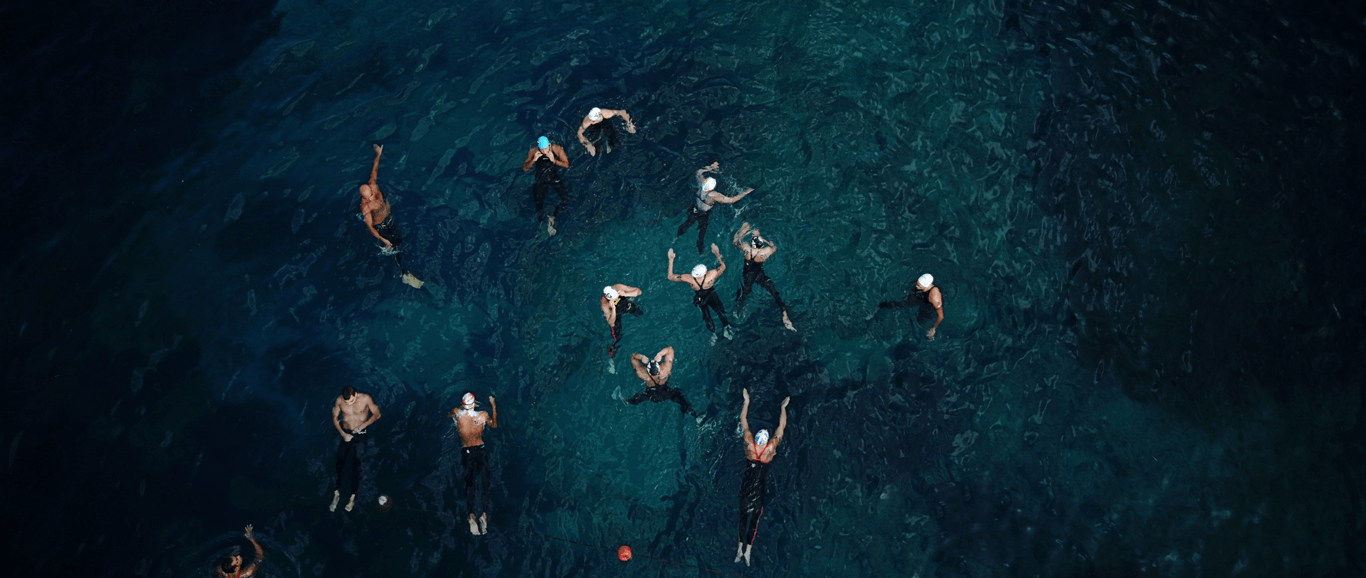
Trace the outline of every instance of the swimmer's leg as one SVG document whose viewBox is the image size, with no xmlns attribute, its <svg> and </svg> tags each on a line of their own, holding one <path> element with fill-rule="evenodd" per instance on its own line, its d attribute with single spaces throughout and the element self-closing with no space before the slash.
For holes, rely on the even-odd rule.
<svg viewBox="0 0 1366 578">
<path fill-rule="evenodd" d="M 462 458 L 464 469 L 464 481 L 467 505 L 469 528 L 472 535 L 480 535 L 479 529 L 475 514 L 475 477 L 476 473 L 474 466 L 470 448 L 466 448 L 462 450 Z"/>
<path fill-rule="evenodd" d="M 695 208 L 690 208 L 688 215 L 684 223 L 679 228 L 676 234 L 676 238 L 681 236 L 698 218 L 698 213 Z"/>
<path fill-rule="evenodd" d="M 351 512 L 354 507 L 356 495 L 352 493 L 348 502 L 345 507 L 345 512 Z"/>
<path fill-rule="evenodd" d="M 543 216 L 544 206 L 544 202 L 549 190 L 549 185 L 538 179 L 533 186 L 533 196 L 538 220 Z"/>
<path fill-rule="evenodd" d="M 334 495 L 330 504 L 329 508 L 329 512 L 335 512 L 340 496 L 339 490 L 334 490 Z"/>
<path fill-rule="evenodd" d="M 711 315 L 706 303 L 699 304 L 704 322 L 709 332 L 715 332 L 715 325 L 712 320 Z"/>
<path fill-rule="evenodd" d="M 697 219 L 699 229 L 697 247 L 699 255 L 703 254 L 703 250 L 706 232 L 709 224 L 710 210 L 701 214 Z"/>
</svg>

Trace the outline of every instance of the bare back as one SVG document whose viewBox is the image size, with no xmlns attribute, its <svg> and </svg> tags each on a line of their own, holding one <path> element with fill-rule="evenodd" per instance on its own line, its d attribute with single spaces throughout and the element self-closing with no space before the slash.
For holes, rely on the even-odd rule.
<svg viewBox="0 0 1366 578">
<path fill-rule="evenodd" d="M 373 226 L 381 223 L 390 216 L 391 210 L 390 206 L 377 185 L 371 185 L 375 195 L 375 199 L 367 199 L 362 195 L 361 211 L 366 217 L 368 222 Z"/>
<path fill-rule="evenodd" d="M 472 447 L 482 445 L 482 434 L 485 427 L 489 422 L 489 414 L 484 411 L 472 412 L 474 411 L 461 410 L 456 413 L 456 421 L 463 447 Z"/>
</svg>

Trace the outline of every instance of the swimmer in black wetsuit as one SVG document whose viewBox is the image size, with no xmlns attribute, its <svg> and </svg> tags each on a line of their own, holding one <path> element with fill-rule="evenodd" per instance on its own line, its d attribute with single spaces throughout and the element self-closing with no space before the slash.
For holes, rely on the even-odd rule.
<svg viewBox="0 0 1366 578">
<path fill-rule="evenodd" d="M 671 281 L 688 284 L 695 292 L 693 303 L 701 309 L 703 318 L 709 332 L 715 332 L 715 326 L 711 318 L 709 308 L 715 310 L 719 316 L 722 324 L 724 334 L 727 339 L 731 338 L 729 323 L 725 316 L 724 307 L 716 293 L 714 285 L 718 277 L 727 269 L 716 244 L 711 244 L 712 251 L 720 263 L 718 269 L 710 270 L 703 264 L 696 265 L 688 276 L 673 274 L 673 268 L 676 255 L 673 249 L 669 249 L 668 254 L 669 261 L 667 278 Z"/>
<path fill-rule="evenodd" d="M 466 393 L 462 398 L 462 406 L 451 410 L 447 415 L 453 419 L 458 429 L 462 444 L 462 464 L 464 468 L 464 480 L 468 509 L 468 524 L 472 535 L 487 534 L 487 511 L 490 500 L 489 493 L 491 482 L 487 453 L 482 440 L 482 434 L 486 425 L 492 428 L 498 428 L 496 402 L 494 396 L 489 396 L 492 412 L 476 411 L 476 402 L 473 393 Z M 482 484 L 482 502 L 476 510 L 476 477 Z M 476 511 L 480 514 L 476 523 Z"/>
<path fill-rule="evenodd" d="M 381 417 L 381 412 L 370 395 L 358 392 L 354 387 L 346 386 L 335 400 L 332 412 L 334 426 L 343 439 L 336 453 L 336 480 L 333 497 L 328 511 L 335 511 L 341 494 L 344 469 L 348 462 L 355 462 L 352 469 L 350 498 L 344 509 L 349 513 L 353 508 L 361 477 L 361 459 L 360 452 L 368 438 L 366 428 Z"/>
<path fill-rule="evenodd" d="M 610 153 L 612 148 L 620 145 L 620 139 L 619 135 L 609 119 L 619 116 L 625 121 L 627 130 L 631 134 L 636 134 L 636 128 L 629 114 L 624 110 L 603 109 L 594 107 L 582 121 L 577 134 L 579 140 L 591 155 L 595 156 L 597 151 L 593 142 L 599 142 L 606 145 L 606 153 Z"/>
<path fill-rule="evenodd" d="M 750 188 L 732 197 L 715 192 L 717 182 L 715 178 L 702 176 L 707 172 L 714 171 L 719 172 L 719 163 L 715 162 L 695 172 L 699 188 L 696 193 L 693 206 L 689 210 L 687 219 L 678 229 L 675 240 L 683 234 L 696 221 L 699 231 L 697 244 L 698 254 L 702 254 L 705 235 L 709 222 L 710 213 L 715 203 L 733 204 L 747 195 L 755 189 Z"/>
<path fill-rule="evenodd" d="M 678 389 L 671 388 L 666 385 L 670 377 L 674 361 L 674 350 L 670 345 L 662 350 L 652 359 L 638 353 L 631 356 L 631 361 L 638 377 L 645 383 L 646 389 L 626 401 L 634 406 L 646 401 L 654 402 L 673 401 L 679 404 L 681 412 L 697 416 L 690 404 Z"/>
<path fill-rule="evenodd" d="M 553 186 L 561 200 L 548 220 L 547 231 L 550 237 L 556 235 L 555 219 L 559 212 L 568 204 L 569 198 L 565 187 L 561 180 L 559 168 L 569 168 L 568 157 L 560 144 L 551 144 L 547 136 L 541 136 L 530 150 L 523 164 L 523 171 L 527 172 L 534 166 L 536 170 L 533 193 L 538 219 L 542 216 L 545 197 Z"/>
<path fill-rule="evenodd" d="M 633 314 L 638 316 L 644 314 L 643 310 L 629 297 L 639 297 L 642 293 L 641 289 L 621 284 L 615 284 L 604 287 L 602 296 L 600 300 L 600 307 L 608 324 L 611 329 L 613 341 L 609 348 L 609 356 L 614 356 L 622 336 L 622 316 L 627 313 Z"/>
<path fill-rule="evenodd" d="M 413 288 L 422 288 L 423 282 L 407 271 L 402 264 L 401 255 L 396 248 L 401 242 L 401 238 L 394 222 L 390 206 L 377 184 L 377 172 L 383 149 L 383 145 L 373 145 L 376 152 L 369 181 L 358 188 L 362 198 L 361 211 L 365 222 L 372 235 L 379 239 L 387 249 L 393 251 L 392 255 L 401 272 L 401 280 Z"/>
<path fill-rule="evenodd" d="M 742 271 L 742 282 L 736 296 L 737 309 L 751 290 L 753 283 L 757 283 L 771 293 L 782 312 L 782 320 L 787 329 L 796 331 L 789 318 L 784 302 L 772 281 L 764 271 L 764 264 L 776 251 L 776 245 L 769 240 L 762 238 L 757 229 L 751 230 L 746 221 L 733 238 L 733 245 L 744 253 L 744 267 Z M 748 242 L 743 241 L 747 233 L 751 235 Z"/>
<path fill-rule="evenodd" d="M 762 429 L 756 434 L 751 434 L 747 420 L 747 414 L 750 401 L 747 389 L 742 390 L 744 401 L 740 420 L 743 431 L 747 464 L 739 495 L 740 506 L 739 513 L 739 542 L 735 560 L 736 564 L 743 558 L 747 566 L 750 565 L 750 557 L 753 543 L 757 533 L 758 523 L 763 511 L 764 500 L 766 492 L 766 477 L 768 467 L 776 455 L 777 447 L 783 438 L 787 421 L 786 407 L 790 401 L 790 396 L 783 400 L 779 424 L 771 440 L 767 430 Z"/>
<path fill-rule="evenodd" d="M 245 528 L 245 537 L 250 541 L 254 548 L 255 554 L 253 562 L 244 568 L 242 566 L 242 558 L 240 554 L 240 548 L 236 546 L 232 548 L 231 552 L 221 564 L 215 569 L 215 573 L 218 578 L 249 578 L 254 576 L 264 558 L 264 552 L 260 544 L 253 538 L 253 526 L 248 524 Z"/>
<path fill-rule="evenodd" d="M 921 322 L 926 321 L 931 307 L 937 314 L 937 318 L 932 327 L 927 331 L 926 336 L 930 341 L 934 339 L 937 328 L 944 319 L 942 296 L 940 289 L 933 284 L 934 277 L 927 273 L 919 277 L 915 287 L 905 300 L 881 302 L 873 315 L 882 309 L 891 309 L 915 306 L 920 308 Z"/>
</svg>

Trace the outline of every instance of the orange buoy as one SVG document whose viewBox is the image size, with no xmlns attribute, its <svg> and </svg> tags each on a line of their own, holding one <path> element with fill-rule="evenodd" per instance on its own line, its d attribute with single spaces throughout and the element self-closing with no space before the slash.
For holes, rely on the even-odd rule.
<svg viewBox="0 0 1366 578">
<path fill-rule="evenodd" d="M 632 557 L 632 552 L 630 547 L 626 545 L 621 545 L 617 551 L 619 559 L 624 562 L 629 561 Z"/>
</svg>

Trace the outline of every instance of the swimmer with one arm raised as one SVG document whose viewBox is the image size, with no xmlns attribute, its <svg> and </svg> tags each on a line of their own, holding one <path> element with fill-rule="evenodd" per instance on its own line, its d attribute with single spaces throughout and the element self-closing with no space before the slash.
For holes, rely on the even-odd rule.
<svg viewBox="0 0 1366 578">
<path fill-rule="evenodd" d="M 676 234 L 676 238 L 681 237 L 695 221 L 698 225 L 698 239 L 697 243 L 698 255 L 702 254 L 711 211 L 716 203 L 731 204 L 739 201 L 755 189 L 750 188 L 734 196 L 726 196 L 715 191 L 717 184 L 716 178 L 702 176 L 708 172 L 719 172 L 719 163 L 715 162 L 696 171 L 696 176 L 698 188 L 695 195 L 694 204 L 689 210 L 686 220 L 679 228 Z"/>
<path fill-rule="evenodd" d="M 383 149 L 383 145 L 374 145 L 375 156 L 369 181 L 358 188 L 362 198 L 361 211 L 368 229 L 372 235 L 381 241 L 388 250 L 393 251 L 392 255 L 399 268 L 402 282 L 414 288 L 421 288 L 424 283 L 404 268 L 397 248 L 402 240 L 393 218 L 391 207 L 377 184 L 377 172 Z"/>
<path fill-rule="evenodd" d="M 790 401 L 790 396 L 783 399 L 779 424 L 771 439 L 767 430 L 762 428 L 756 435 L 751 433 L 747 420 L 747 416 L 750 400 L 748 392 L 745 388 L 742 392 L 744 399 L 740 420 L 743 432 L 747 464 L 739 495 L 739 542 L 734 562 L 738 563 L 743 558 L 747 566 L 750 565 L 751 550 L 757 531 L 759 520 L 762 514 L 766 489 L 766 479 L 768 467 L 776 455 L 776 451 L 783 438 L 787 421 L 786 408 Z"/>
<path fill-rule="evenodd" d="M 619 117 L 626 122 L 627 131 L 632 134 L 636 134 L 636 128 L 629 114 L 624 110 L 605 109 L 594 107 L 588 113 L 582 121 L 577 134 L 578 139 L 592 156 L 596 155 L 597 150 L 593 142 L 600 142 L 606 146 L 605 153 L 610 153 L 613 147 L 620 146 L 620 135 L 609 119 Z"/>
<path fill-rule="evenodd" d="M 494 429 L 498 427 L 496 402 L 494 396 L 487 397 L 493 413 L 477 411 L 476 398 L 472 393 L 466 393 L 462 398 L 462 406 L 451 410 L 448 414 L 454 421 L 458 429 L 462 445 L 462 464 L 464 468 L 464 481 L 468 510 L 468 521 L 471 534 L 476 535 L 487 534 L 487 511 L 490 500 L 491 475 L 489 470 L 488 457 L 482 438 L 485 425 Z M 481 481 L 483 498 L 477 510 L 479 514 L 476 523 L 476 476 Z"/>
<path fill-rule="evenodd" d="M 215 570 L 217 578 L 249 578 L 254 576 L 264 558 L 264 552 L 261 546 L 253 536 L 253 525 L 246 525 L 244 537 L 250 541 L 254 548 L 255 554 L 253 562 L 244 568 L 242 566 L 242 558 L 240 554 L 240 547 L 234 546 L 231 552 Z"/>
</svg>

